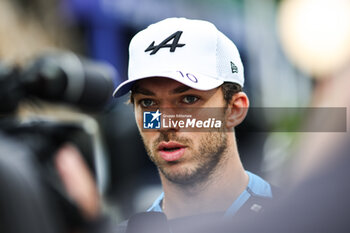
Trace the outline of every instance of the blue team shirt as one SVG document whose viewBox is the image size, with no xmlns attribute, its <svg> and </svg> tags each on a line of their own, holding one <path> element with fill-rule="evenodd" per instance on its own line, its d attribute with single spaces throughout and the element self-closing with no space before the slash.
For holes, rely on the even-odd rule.
<svg viewBox="0 0 350 233">
<path fill-rule="evenodd" d="M 224 215 L 226 217 L 234 216 L 237 212 L 246 202 L 252 195 L 258 196 L 266 198 L 272 198 L 272 193 L 270 184 L 264 180 L 260 177 L 248 171 L 246 171 L 249 177 L 249 181 L 247 187 L 232 204 L 226 211 Z M 160 196 L 154 201 L 152 205 L 147 211 L 151 211 L 162 212 L 161 203 L 164 197 L 164 192 L 162 192 Z"/>
</svg>

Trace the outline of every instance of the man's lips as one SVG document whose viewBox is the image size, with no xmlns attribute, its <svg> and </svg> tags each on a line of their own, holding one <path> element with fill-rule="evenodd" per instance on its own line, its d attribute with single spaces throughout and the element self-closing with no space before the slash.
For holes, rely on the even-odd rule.
<svg viewBox="0 0 350 233">
<path fill-rule="evenodd" d="M 159 144 L 158 149 L 159 152 L 161 157 L 166 161 L 170 162 L 171 161 L 175 161 L 180 159 L 184 154 L 186 147 L 186 146 L 176 142 L 163 142 Z"/>
</svg>

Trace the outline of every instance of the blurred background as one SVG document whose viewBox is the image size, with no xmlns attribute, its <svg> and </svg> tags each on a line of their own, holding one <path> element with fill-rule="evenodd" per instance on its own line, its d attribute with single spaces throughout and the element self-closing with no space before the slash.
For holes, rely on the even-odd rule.
<svg viewBox="0 0 350 233">
<path fill-rule="evenodd" d="M 128 44 L 132 36 L 152 23 L 168 17 L 183 17 L 208 20 L 213 23 L 236 44 L 241 54 L 245 70 L 245 90 L 251 100 L 251 107 L 264 110 L 250 116 L 236 132 L 240 154 L 245 168 L 262 176 L 275 185 L 285 184 L 287 178 L 301 176 L 314 165 L 315 157 L 321 151 L 332 146 L 347 129 L 343 119 L 337 121 L 342 127 L 326 132 L 316 132 L 321 130 L 289 130 L 284 126 L 302 127 L 304 119 L 289 113 L 285 109 L 313 107 L 347 107 L 350 102 L 348 87 L 350 58 L 350 2 L 342 0 L 175 0 L 0 0 L 0 61 L 7 64 L 25 65 L 43 52 L 55 50 L 68 50 L 93 60 L 107 62 L 115 68 L 118 74 L 113 78 L 115 86 L 127 78 Z M 86 116 L 77 109 L 61 107 L 45 107 L 21 106 L 18 114 L 26 117 L 54 113 L 55 117 L 67 118 L 79 115 L 79 119 L 89 123 L 91 132 L 98 140 L 98 151 L 101 155 L 100 173 L 98 178 L 100 190 L 104 194 L 105 208 L 118 221 L 128 218 L 131 214 L 145 210 L 162 191 L 157 171 L 146 155 L 135 124 L 132 108 L 126 104 L 128 96 L 123 98 L 110 100 L 110 104 L 102 113 Z M 271 109 L 280 108 L 279 114 L 272 114 Z M 327 118 L 323 123 L 335 118 Z M 283 130 L 274 130 L 281 126 Z"/>
</svg>

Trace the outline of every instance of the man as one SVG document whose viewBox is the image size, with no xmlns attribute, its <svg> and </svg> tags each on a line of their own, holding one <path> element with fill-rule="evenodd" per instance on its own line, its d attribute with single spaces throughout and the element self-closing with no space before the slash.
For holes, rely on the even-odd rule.
<svg viewBox="0 0 350 233">
<path fill-rule="evenodd" d="M 169 18 L 152 25 L 135 35 L 129 46 L 129 75 L 128 80 L 119 85 L 113 95 L 119 97 L 131 91 L 130 101 L 133 105 L 136 121 L 146 149 L 150 158 L 158 168 L 164 192 L 154 202 L 148 211 L 153 212 L 162 212 L 170 219 L 178 219 L 184 217 L 213 214 L 229 218 L 240 213 L 259 213 L 264 207 L 265 200 L 272 199 L 271 186 L 261 178 L 249 172 L 245 171 L 240 160 L 235 137 L 234 128 L 244 120 L 249 106 L 249 99 L 242 90 L 244 82 L 243 67 L 238 50 L 234 44 L 211 23 L 199 20 L 191 20 L 183 18 Z M 161 116 L 176 116 L 172 120 L 178 120 L 177 114 L 190 113 L 195 116 L 199 113 L 198 109 L 205 110 L 207 115 L 221 113 L 223 117 L 218 125 L 210 124 L 210 127 L 201 128 L 202 124 L 191 124 L 198 127 L 192 130 L 184 124 L 176 123 L 166 127 L 158 123 L 155 128 L 151 129 Z M 71 192 L 77 196 L 76 186 L 72 185 Z M 79 202 L 81 206 L 88 210 L 89 205 Z M 151 114 L 151 118 L 146 122 L 146 114 Z"/>
<path fill-rule="evenodd" d="M 240 160 L 233 129 L 244 120 L 249 106 L 249 100 L 245 93 L 240 90 L 244 82 L 243 67 L 238 50 L 234 44 L 211 23 L 204 21 L 181 18 L 169 18 L 152 25 L 135 35 L 129 46 L 129 79 L 118 86 L 113 95 L 118 97 L 132 90 L 130 99 L 133 104 L 137 124 L 148 154 L 150 158 L 158 168 L 164 192 L 153 204 L 149 211 L 163 211 L 169 219 L 212 212 L 221 212 L 226 216 L 234 216 L 248 200 L 253 197 L 272 198 L 271 186 L 258 176 L 244 170 Z M 202 132 L 190 132 L 179 127 L 167 127 L 149 131 L 144 128 L 144 112 L 162 109 L 177 111 L 196 108 L 209 109 L 225 109 L 225 117 L 221 130 Z M 259 211 L 260 205 L 255 204 L 255 211 Z"/>
</svg>

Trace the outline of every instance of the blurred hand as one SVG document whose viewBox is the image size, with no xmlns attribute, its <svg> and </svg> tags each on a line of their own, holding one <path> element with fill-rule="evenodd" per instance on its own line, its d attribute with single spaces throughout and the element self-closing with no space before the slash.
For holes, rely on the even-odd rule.
<svg viewBox="0 0 350 233">
<path fill-rule="evenodd" d="M 97 218 L 100 214 L 100 199 L 98 191 L 94 180 L 90 171 L 88 167 L 77 148 L 70 144 L 66 144 L 57 152 L 55 160 L 55 165 L 58 172 L 60 176 L 64 186 L 69 196 L 75 201 L 77 205 L 81 210 L 84 217 L 88 220 L 93 220 Z"/>
</svg>

